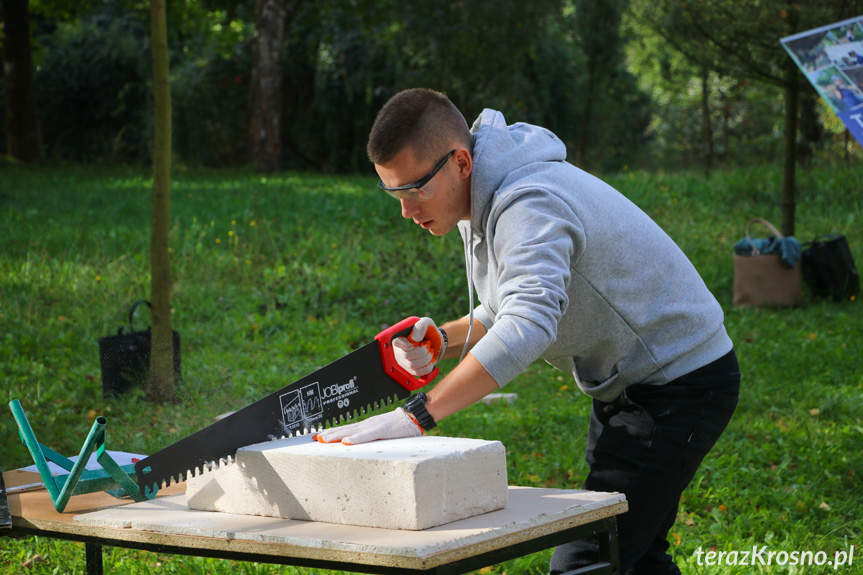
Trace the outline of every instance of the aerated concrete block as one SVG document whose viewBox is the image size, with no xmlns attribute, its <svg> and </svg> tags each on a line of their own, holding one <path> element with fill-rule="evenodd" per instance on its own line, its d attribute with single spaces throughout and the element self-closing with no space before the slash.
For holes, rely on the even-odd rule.
<svg viewBox="0 0 863 575">
<path fill-rule="evenodd" d="M 249 446 L 237 451 L 236 462 L 188 479 L 186 493 L 188 506 L 193 509 L 394 529 L 420 530 L 503 508 L 507 502 L 507 478 L 505 448 L 499 441 L 427 436 L 374 442 L 358 445 L 320 444 L 307 435 Z"/>
</svg>

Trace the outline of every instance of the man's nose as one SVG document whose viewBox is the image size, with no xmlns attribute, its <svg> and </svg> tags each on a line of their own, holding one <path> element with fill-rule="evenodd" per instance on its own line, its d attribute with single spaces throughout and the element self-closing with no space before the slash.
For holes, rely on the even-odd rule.
<svg viewBox="0 0 863 575">
<path fill-rule="evenodd" d="M 400 199 L 401 207 L 402 208 L 401 213 L 403 218 L 407 219 L 411 218 L 418 213 L 419 206 L 415 203 L 405 199 Z"/>
</svg>

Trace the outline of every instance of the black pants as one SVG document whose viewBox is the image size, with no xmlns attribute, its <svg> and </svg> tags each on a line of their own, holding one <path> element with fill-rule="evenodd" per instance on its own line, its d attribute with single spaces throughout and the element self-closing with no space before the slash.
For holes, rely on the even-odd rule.
<svg viewBox="0 0 863 575">
<path fill-rule="evenodd" d="M 631 385 L 611 403 L 593 400 L 586 456 L 590 471 L 583 487 L 588 490 L 625 493 L 630 511 L 618 517 L 621 572 L 626 575 L 680 574 L 668 553 L 667 535 L 676 518 L 680 496 L 693 477 L 701 462 L 729 423 L 738 401 L 741 373 L 733 350 L 724 357 L 687 375 L 661 386 Z M 595 563 L 599 547 L 595 540 L 585 539 L 562 545 L 555 549 L 551 563 L 551 574 L 557 574 Z"/>
</svg>

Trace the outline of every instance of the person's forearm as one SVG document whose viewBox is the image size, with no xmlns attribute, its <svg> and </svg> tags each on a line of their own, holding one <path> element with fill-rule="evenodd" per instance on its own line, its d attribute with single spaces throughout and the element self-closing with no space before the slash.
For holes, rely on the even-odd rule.
<svg viewBox="0 0 863 575">
<path fill-rule="evenodd" d="M 497 391 L 499 387 L 493 378 L 477 359 L 472 354 L 467 354 L 464 360 L 427 394 L 426 408 L 435 421 L 439 422 L 444 418 L 478 401 L 490 393 Z"/>
<path fill-rule="evenodd" d="M 447 334 L 448 344 L 447 350 L 444 355 L 444 359 L 456 359 L 460 357 L 467 338 L 469 327 L 469 316 L 464 317 L 440 326 Z M 485 335 L 486 329 L 482 323 L 474 319 L 474 326 L 471 335 L 471 341 L 468 347 L 468 351 Z"/>
</svg>

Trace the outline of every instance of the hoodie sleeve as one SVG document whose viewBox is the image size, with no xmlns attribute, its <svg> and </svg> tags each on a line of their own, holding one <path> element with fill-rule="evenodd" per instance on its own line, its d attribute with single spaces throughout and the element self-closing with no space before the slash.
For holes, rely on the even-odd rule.
<svg viewBox="0 0 863 575">
<path fill-rule="evenodd" d="M 481 304 L 474 309 L 474 319 L 480 322 L 487 331 L 489 331 L 493 325 L 494 321 L 492 317 Z"/>
<path fill-rule="evenodd" d="M 571 276 L 571 266 L 581 249 L 583 232 L 571 208 L 552 192 L 543 189 L 529 188 L 508 193 L 506 198 L 497 198 L 488 220 L 487 236 L 490 240 L 490 258 L 494 258 L 498 272 L 494 284 L 496 311 L 484 303 L 484 311 L 494 318 L 490 330 L 471 351 L 501 387 L 521 373 L 556 340 L 558 324 L 569 303 L 567 291 Z"/>
</svg>

